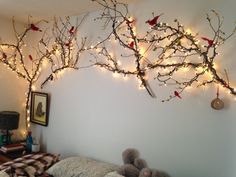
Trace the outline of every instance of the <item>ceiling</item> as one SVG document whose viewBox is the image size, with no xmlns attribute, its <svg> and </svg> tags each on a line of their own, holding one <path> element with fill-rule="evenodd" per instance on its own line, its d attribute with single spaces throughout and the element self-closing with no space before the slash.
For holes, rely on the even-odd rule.
<svg viewBox="0 0 236 177">
<path fill-rule="evenodd" d="M 101 7 L 96 3 L 91 0 L 0 0 L 0 17 L 8 18 L 12 18 L 14 15 L 14 18 L 18 21 L 26 23 L 28 19 L 28 16 L 31 15 L 35 21 L 40 19 L 44 19 L 46 20 L 51 19 L 55 16 L 65 16 L 78 15 L 87 12 L 89 12 L 97 10 Z M 135 1 L 137 0 L 122 0 L 122 2 L 130 2 Z"/>
</svg>

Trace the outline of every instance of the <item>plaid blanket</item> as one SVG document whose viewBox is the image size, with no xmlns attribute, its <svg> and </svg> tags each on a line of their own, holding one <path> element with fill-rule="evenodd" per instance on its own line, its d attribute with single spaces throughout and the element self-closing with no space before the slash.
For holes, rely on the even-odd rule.
<svg viewBox="0 0 236 177">
<path fill-rule="evenodd" d="M 57 155 L 46 153 L 38 153 L 36 154 L 32 154 L 26 155 L 22 157 L 9 162 L 3 163 L 5 164 L 0 165 L 0 171 L 4 171 L 6 173 L 11 177 L 50 177 L 49 175 L 45 173 L 46 170 L 54 164 L 59 161 L 59 155 Z"/>
</svg>

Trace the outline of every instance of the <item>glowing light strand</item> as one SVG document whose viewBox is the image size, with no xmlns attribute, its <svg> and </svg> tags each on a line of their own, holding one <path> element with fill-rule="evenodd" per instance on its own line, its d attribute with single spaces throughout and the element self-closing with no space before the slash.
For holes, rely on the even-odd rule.
<svg viewBox="0 0 236 177">
<path fill-rule="evenodd" d="M 212 10 L 211 14 L 207 14 L 207 21 L 213 33 L 213 37 L 211 39 L 193 33 L 190 29 L 186 29 L 176 18 L 174 21 L 175 25 L 171 25 L 157 20 L 153 13 L 154 20 L 145 36 L 140 36 L 135 29 L 133 21 L 129 21 L 130 17 L 127 4 L 121 3 L 111 0 L 92 0 L 103 6 L 103 11 L 100 16 L 94 20 L 105 20 L 104 24 L 104 28 L 111 27 L 111 31 L 104 40 L 97 43 L 93 48 L 99 51 L 98 55 L 92 54 L 95 58 L 94 64 L 115 73 L 123 74 L 124 76 L 131 75 L 135 75 L 143 86 L 153 98 L 155 95 L 148 83 L 149 81 L 146 77 L 147 74 L 154 70 L 155 70 L 157 74 L 154 78 L 159 82 L 161 86 L 176 85 L 179 94 L 181 94 L 187 89 L 191 88 L 196 85 L 197 88 L 203 86 L 214 83 L 219 84 L 227 90 L 231 94 L 236 96 L 236 89 L 225 79 L 221 77 L 215 66 L 215 60 L 217 57 L 219 52 L 217 50 L 220 46 L 224 44 L 226 40 L 233 36 L 236 31 L 236 26 L 228 36 L 222 30 L 223 24 L 223 20 L 216 11 Z M 110 50 L 109 45 L 112 39 L 113 37 L 124 50 L 125 54 L 121 54 L 121 57 L 130 58 L 135 60 L 135 70 L 129 70 L 118 65 L 116 57 L 110 55 Z M 184 71 L 187 71 L 189 76 L 187 80 L 182 80 L 177 76 Z M 169 98 L 161 100 L 165 102 L 177 97 L 175 94 L 170 94 Z M 217 22 L 217 26 L 213 27 L 212 20 Z M 205 77 L 209 75 L 210 75 L 210 79 L 205 79 Z"/>
</svg>

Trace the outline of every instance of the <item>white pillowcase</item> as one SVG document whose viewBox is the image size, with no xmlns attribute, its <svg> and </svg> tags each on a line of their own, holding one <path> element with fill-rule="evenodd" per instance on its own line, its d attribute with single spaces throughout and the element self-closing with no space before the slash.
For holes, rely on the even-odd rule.
<svg viewBox="0 0 236 177">
<path fill-rule="evenodd" d="M 125 177 L 119 174 L 115 171 L 113 172 L 111 172 L 105 175 L 104 177 Z"/>
<path fill-rule="evenodd" d="M 9 177 L 9 175 L 3 171 L 0 171 L 0 177 Z"/>
<path fill-rule="evenodd" d="M 96 161 L 88 158 L 82 157 L 72 157 L 62 160 L 54 165 L 46 171 L 49 174 L 54 176 L 55 177 L 103 177 L 108 173 L 114 171 L 118 169 L 118 166 L 107 163 Z"/>
</svg>

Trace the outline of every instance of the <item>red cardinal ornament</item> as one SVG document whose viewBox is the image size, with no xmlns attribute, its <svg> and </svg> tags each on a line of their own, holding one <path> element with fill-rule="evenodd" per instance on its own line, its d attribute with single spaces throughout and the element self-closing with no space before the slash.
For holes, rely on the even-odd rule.
<svg viewBox="0 0 236 177">
<path fill-rule="evenodd" d="M 70 41 L 66 43 L 65 42 L 65 46 L 70 47 L 71 43 Z"/>
<path fill-rule="evenodd" d="M 160 17 L 161 16 L 164 14 L 161 14 L 157 16 L 150 20 L 147 20 L 146 23 L 147 23 L 151 26 L 155 26 L 157 23 L 157 22 Z"/>
<path fill-rule="evenodd" d="M 208 46 L 211 47 L 214 43 L 214 41 L 205 37 L 202 37 L 203 40 L 208 42 Z"/>
<path fill-rule="evenodd" d="M 134 44 L 135 44 L 133 40 L 129 45 L 130 48 L 134 48 Z"/>
<path fill-rule="evenodd" d="M 29 55 L 29 58 L 32 62 L 33 60 L 33 59 L 32 55 Z"/>
<path fill-rule="evenodd" d="M 38 27 L 33 24 L 30 25 L 31 29 L 32 30 L 34 31 L 38 31 L 42 32 L 42 30 L 38 28 Z"/>
<path fill-rule="evenodd" d="M 70 34 L 72 35 L 74 32 L 74 27 L 73 25 L 69 31 Z"/>
<path fill-rule="evenodd" d="M 179 98 L 182 99 L 182 98 L 179 93 L 180 92 L 174 91 L 174 95 Z"/>
</svg>

